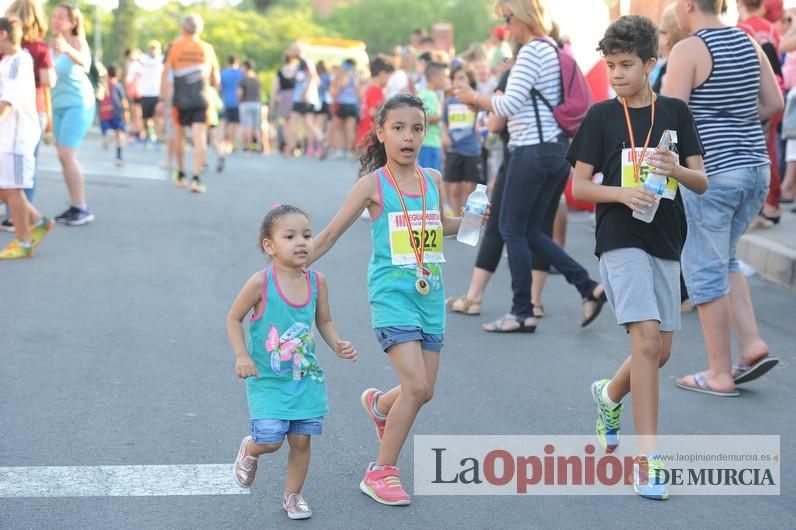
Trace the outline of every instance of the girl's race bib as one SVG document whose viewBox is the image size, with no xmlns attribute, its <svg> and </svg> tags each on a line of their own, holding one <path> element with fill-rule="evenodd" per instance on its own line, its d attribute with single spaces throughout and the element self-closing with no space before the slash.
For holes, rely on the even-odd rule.
<svg viewBox="0 0 796 530">
<path fill-rule="evenodd" d="M 411 236 L 414 240 L 416 248 L 420 248 L 421 244 L 424 251 L 424 263 L 441 263 L 445 261 L 442 249 L 443 230 L 440 211 L 426 211 L 426 222 L 425 231 L 421 236 L 422 220 L 422 211 L 408 211 L 411 222 Z M 403 212 L 391 212 L 388 217 L 391 255 L 393 265 L 412 265 L 417 266 L 417 262 Z"/>
</svg>

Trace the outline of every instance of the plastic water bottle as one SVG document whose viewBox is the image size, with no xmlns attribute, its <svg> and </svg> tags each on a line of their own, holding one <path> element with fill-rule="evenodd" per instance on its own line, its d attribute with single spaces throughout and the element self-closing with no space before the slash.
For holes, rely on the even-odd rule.
<svg viewBox="0 0 796 530">
<path fill-rule="evenodd" d="M 633 211 L 633 217 L 646 223 L 651 223 L 656 213 L 661 199 L 665 191 L 666 185 L 668 180 L 666 176 L 650 172 L 647 176 L 643 185 L 643 189 L 648 191 L 655 195 L 655 199 L 652 205 L 651 205 L 641 212 Z M 660 142 L 655 152 L 663 152 L 668 151 L 671 144 L 671 133 L 667 129 L 663 134 Z"/>
<path fill-rule="evenodd" d="M 651 223 L 656 213 L 667 182 L 667 177 L 653 173 L 649 173 L 643 185 L 643 189 L 655 194 L 655 200 L 651 205 L 641 212 L 635 211 L 632 213 L 633 217 L 646 223 Z"/>
<path fill-rule="evenodd" d="M 489 203 L 487 192 L 487 186 L 482 184 L 478 184 L 475 191 L 470 194 L 467 200 L 464 214 L 457 236 L 458 241 L 471 246 L 477 246 L 480 238 L 480 232 L 482 223 L 481 218 Z"/>
</svg>

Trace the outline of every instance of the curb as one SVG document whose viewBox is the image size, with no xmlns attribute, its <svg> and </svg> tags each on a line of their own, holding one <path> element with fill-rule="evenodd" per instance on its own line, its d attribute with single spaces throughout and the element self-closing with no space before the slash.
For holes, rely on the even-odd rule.
<svg viewBox="0 0 796 530">
<path fill-rule="evenodd" d="M 746 234 L 738 240 L 737 253 L 738 257 L 748 264 L 765 279 L 796 290 L 796 250 L 766 238 L 753 234 Z"/>
</svg>

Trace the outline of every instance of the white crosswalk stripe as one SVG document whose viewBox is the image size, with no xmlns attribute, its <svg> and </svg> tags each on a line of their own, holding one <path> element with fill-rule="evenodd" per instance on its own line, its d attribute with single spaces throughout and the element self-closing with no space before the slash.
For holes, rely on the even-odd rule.
<svg viewBox="0 0 796 530">
<path fill-rule="evenodd" d="M 93 497 L 116 496 L 175 496 L 248 494 L 250 490 L 239 487 L 233 478 L 233 463 L 223 464 L 150 465 L 88 466 L 68 466 L 0 467 L 0 498 L 25 497 Z"/>
</svg>

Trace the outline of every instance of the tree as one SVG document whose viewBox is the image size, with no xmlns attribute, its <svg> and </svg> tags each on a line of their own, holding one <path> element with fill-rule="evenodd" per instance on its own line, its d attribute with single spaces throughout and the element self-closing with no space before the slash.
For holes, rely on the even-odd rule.
<svg viewBox="0 0 796 530">
<path fill-rule="evenodd" d="M 136 40 L 135 23 L 139 10 L 134 0 L 118 0 L 118 8 L 114 11 L 113 20 L 113 27 L 108 44 L 105 48 L 109 49 L 109 53 L 105 60 L 107 62 L 122 62 L 124 58 L 124 52 L 128 49 L 133 48 Z"/>
<path fill-rule="evenodd" d="M 366 42 L 370 53 L 389 52 L 397 45 L 407 43 L 412 30 L 418 28 L 430 28 L 432 24 L 439 22 L 448 22 L 454 25 L 455 48 L 460 51 L 465 49 L 473 42 L 479 42 L 486 39 L 490 27 L 495 24 L 492 12 L 493 0 L 360 0 L 352 4 L 338 6 L 328 19 L 321 21 L 325 27 L 349 38 L 362 40 Z"/>
</svg>

